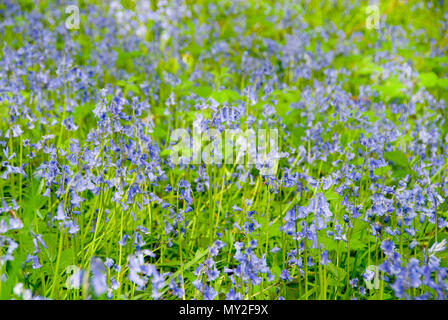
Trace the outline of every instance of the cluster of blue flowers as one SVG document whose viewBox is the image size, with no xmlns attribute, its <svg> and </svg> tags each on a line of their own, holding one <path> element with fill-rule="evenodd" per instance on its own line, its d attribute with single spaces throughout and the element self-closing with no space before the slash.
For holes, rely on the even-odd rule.
<svg viewBox="0 0 448 320">
<path fill-rule="evenodd" d="M 22 5 L 14 0 L 4 0 L 0 8 L 0 298 L 25 299 L 329 299 L 448 299 L 446 240 L 448 236 L 448 140 L 446 98 L 448 13 L 432 3 L 395 8 L 417 15 L 433 15 L 435 30 L 384 22 L 378 30 L 344 26 L 343 16 L 364 14 L 364 7 L 347 0 L 337 19 L 311 23 L 306 17 L 317 17 L 308 2 L 204 1 L 192 4 L 185 1 L 112 1 L 94 5 L 85 0 L 79 10 L 79 29 L 67 29 L 64 0 Z M 232 164 L 173 162 L 170 133 L 178 127 L 203 133 L 273 128 L 279 131 L 279 154 L 267 153 L 259 163 L 236 162 Z M 263 165 L 275 161 L 279 165 L 275 174 L 262 174 Z"/>
</svg>

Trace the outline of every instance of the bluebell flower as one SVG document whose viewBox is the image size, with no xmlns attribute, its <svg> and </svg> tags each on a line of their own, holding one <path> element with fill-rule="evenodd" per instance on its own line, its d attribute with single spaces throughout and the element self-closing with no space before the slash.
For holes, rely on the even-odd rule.
<svg viewBox="0 0 448 320">
<path fill-rule="evenodd" d="M 213 287 L 206 285 L 205 284 L 203 292 L 203 296 L 204 300 L 214 300 L 218 294 Z"/>
<path fill-rule="evenodd" d="M 381 246 L 380 246 L 382 250 L 386 255 L 390 255 L 394 252 L 395 246 L 393 242 L 394 241 L 388 240 L 384 240 L 381 244 Z"/>
<path fill-rule="evenodd" d="M 107 268 L 109 269 L 113 266 L 114 262 L 114 260 L 110 258 L 106 258 L 106 259 L 105 263 L 104 263 Z"/>
<path fill-rule="evenodd" d="M 235 291 L 234 288 L 230 288 L 229 292 L 226 295 L 226 300 L 243 300 L 243 295 L 242 297 L 241 293 Z"/>
<path fill-rule="evenodd" d="M 64 211 L 64 203 L 65 202 L 61 201 L 58 206 L 57 209 L 56 216 L 53 218 L 56 220 L 62 221 L 66 219 L 66 215 Z"/>
<path fill-rule="evenodd" d="M 276 253 L 280 251 L 281 249 L 280 248 L 276 246 L 277 247 L 272 248 L 270 252 L 272 253 Z"/>
<path fill-rule="evenodd" d="M 289 273 L 288 270 L 284 269 L 281 271 L 280 278 L 282 280 L 292 281 L 292 278 Z"/>
<path fill-rule="evenodd" d="M 329 260 L 328 251 L 326 250 L 322 252 L 321 257 L 321 264 L 323 265 L 327 265 L 328 263 L 332 263 L 331 262 L 330 258 Z"/>
<path fill-rule="evenodd" d="M 104 265 L 104 263 L 98 258 L 93 257 L 91 260 L 91 268 L 92 276 L 91 281 L 94 292 L 96 296 L 98 296 L 106 292 L 108 288 L 107 287 L 105 270 Z"/>
<path fill-rule="evenodd" d="M 129 236 L 125 234 L 126 235 L 123 235 L 122 239 L 119 241 L 118 242 L 119 245 L 124 246 L 126 245 L 126 241 L 129 237 Z"/>
</svg>

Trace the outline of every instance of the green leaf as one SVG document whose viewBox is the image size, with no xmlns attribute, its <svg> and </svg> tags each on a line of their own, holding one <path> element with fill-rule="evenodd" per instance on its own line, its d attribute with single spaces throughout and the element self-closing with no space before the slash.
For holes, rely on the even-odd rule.
<svg viewBox="0 0 448 320">
<path fill-rule="evenodd" d="M 300 92 L 299 92 L 295 90 L 281 90 L 275 89 L 270 95 L 270 97 L 274 96 L 278 98 L 282 99 L 287 102 L 291 103 L 292 102 L 297 102 L 300 98 Z M 287 105 L 289 109 L 289 104 L 287 104 Z"/>
<path fill-rule="evenodd" d="M 122 88 L 126 87 L 127 83 L 126 81 L 122 79 L 123 80 L 119 80 L 117 83 L 117 86 L 124 87 Z"/>
<path fill-rule="evenodd" d="M 171 154 L 172 150 L 170 149 L 164 149 L 164 150 L 160 152 L 160 156 L 169 156 Z"/>
<path fill-rule="evenodd" d="M 448 78 L 439 78 L 437 85 L 441 88 L 448 88 Z"/>
<path fill-rule="evenodd" d="M 269 236 L 272 237 L 280 236 L 281 232 L 280 233 L 279 226 L 277 224 L 273 224 L 269 226 Z"/>
<path fill-rule="evenodd" d="M 361 75 L 369 75 L 373 73 L 381 73 L 383 70 L 383 68 L 377 64 L 372 62 L 371 59 L 371 57 L 365 57 L 360 63 L 361 66 L 360 67 L 358 73 Z"/>
<path fill-rule="evenodd" d="M 380 176 L 384 176 L 393 169 L 391 167 L 390 165 L 386 165 L 388 166 L 377 168 L 375 168 L 373 172 L 374 172 L 375 175 Z"/>
<path fill-rule="evenodd" d="M 361 250 L 366 248 L 366 244 L 365 242 L 358 239 L 350 239 L 350 249 L 353 250 Z"/>
<path fill-rule="evenodd" d="M 211 96 L 216 102 L 221 103 L 228 102 L 241 99 L 241 98 L 240 94 L 236 92 L 231 90 L 225 89 L 226 90 L 217 91 L 212 93 Z"/>
<path fill-rule="evenodd" d="M 394 151 L 384 153 L 384 158 L 389 161 L 392 162 L 397 165 L 403 167 L 408 168 L 410 167 L 409 162 L 406 155 L 402 152 L 398 150 L 394 150 Z"/>
<path fill-rule="evenodd" d="M 323 244 L 325 249 L 329 251 L 335 250 L 336 252 L 338 248 L 338 243 L 333 239 L 329 237 L 325 236 L 319 239 Z"/>
<path fill-rule="evenodd" d="M 342 197 L 339 194 L 334 191 L 330 190 L 328 190 L 324 192 L 324 195 L 327 200 L 328 201 L 332 201 L 340 199 Z"/>
<path fill-rule="evenodd" d="M 329 263 L 326 267 L 327 269 L 333 276 L 335 281 L 339 282 L 343 281 L 345 278 L 347 273 L 346 272 L 344 269 L 334 265 L 333 263 Z"/>
<path fill-rule="evenodd" d="M 424 73 L 421 73 L 419 76 L 419 85 L 427 88 L 436 87 L 439 81 L 439 79 L 437 75 L 433 72 L 428 72 Z"/>
<path fill-rule="evenodd" d="M 128 83 L 126 87 L 126 91 L 131 91 L 138 94 L 139 92 L 140 94 L 140 90 L 138 86 L 132 83 Z"/>
<path fill-rule="evenodd" d="M 379 92 L 381 98 L 385 100 L 391 100 L 389 99 L 400 97 L 404 97 L 404 91 L 407 87 L 396 77 L 391 77 L 393 78 L 389 78 L 383 83 L 384 84 L 372 86 Z"/>
<path fill-rule="evenodd" d="M 274 275 L 279 276 L 281 272 L 281 268 L 277 265 L 276 265 L 272 267 L 271 270 L 272 274 L 276 274 Z"/>
<path fill-rule="evenodd" d="M 207 86 L 202 86 L 198 87 L 195 87 L 191 88 L 191 91 L 197 95 L 202 97 L 204 98 L 208 98 L 211 94 L 213 90 L 211 87 Z"/>
</svg>

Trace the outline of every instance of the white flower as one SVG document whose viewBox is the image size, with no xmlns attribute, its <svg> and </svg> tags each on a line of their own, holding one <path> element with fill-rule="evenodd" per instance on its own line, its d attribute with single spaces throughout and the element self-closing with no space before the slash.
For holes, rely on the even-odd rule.
<svg viewBox="0 0 448 320">
<path fill-rule="evenodd" d="M 444 239 L 440 242 L 435 242 L 431 247 L 429 250 L 429 252 L 433 254 L 433 253 L 440 252 L 444 251 L 446 248 L 446 243 L 447 243 L 446 239 Z"/>
</svg>

